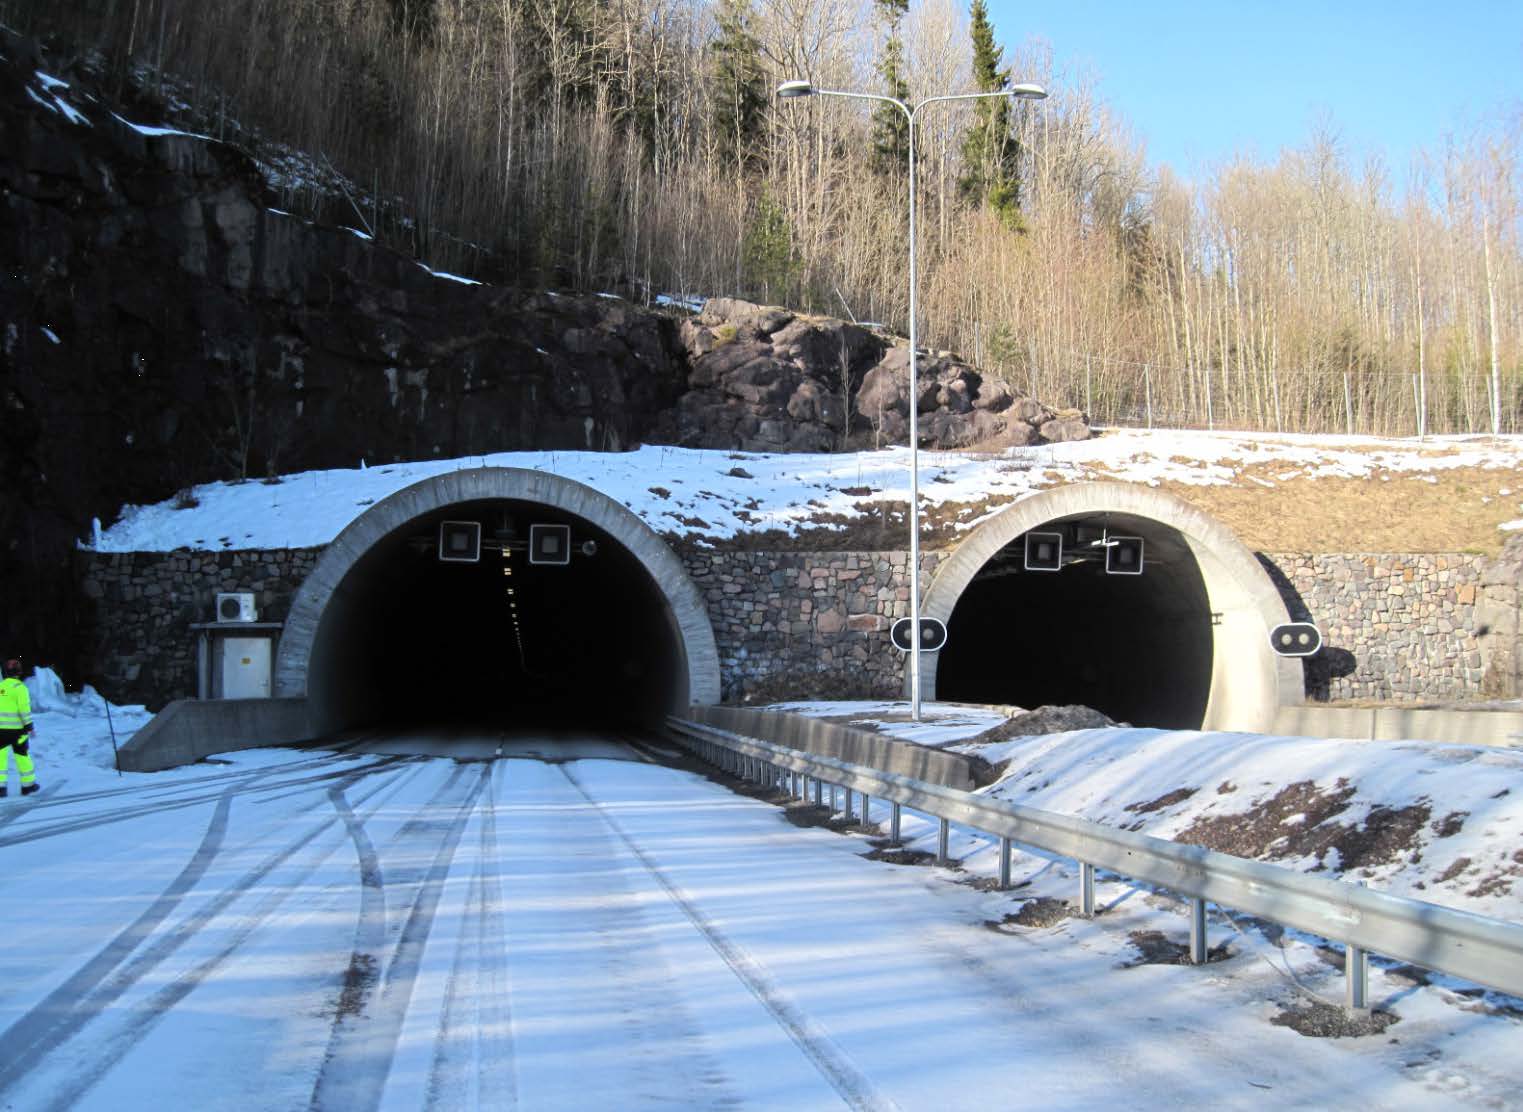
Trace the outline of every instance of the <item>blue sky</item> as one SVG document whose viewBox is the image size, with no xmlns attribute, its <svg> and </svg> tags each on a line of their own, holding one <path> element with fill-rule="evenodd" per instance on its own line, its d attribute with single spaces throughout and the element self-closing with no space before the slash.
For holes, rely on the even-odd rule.
<svg viewBox="0 0 1523 1112">
<path fill-rule="evenodd" d="M 1242 150 L 1272 161 L 1283 147 L 1303 145 L 1318 120 L 1329 119 L 1356 165 L 1367 153 L 1382 151 L 1398 181 L 1417 148 L 1440 149 L 1445 131 L 1460 131 L 1523 105 L 1523 0 L 1322 0 L 1129 0 L 987 0 L 998 38 L 1009 54 L 1030 36 L 1050 43 L 1058 73 L 1088 70 L 1096 78 L 1098 93 L 1146 144 L 1150 163 L 1167 162 L 1185 178 Z"/>
</svg>

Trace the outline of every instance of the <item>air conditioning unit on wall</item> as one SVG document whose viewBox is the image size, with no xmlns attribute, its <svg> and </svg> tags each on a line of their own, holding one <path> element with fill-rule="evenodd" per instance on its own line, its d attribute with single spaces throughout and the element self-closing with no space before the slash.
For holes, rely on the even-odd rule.
<svg viewBox="0 0 1523 1112">
<path fill-rule="evenodd" d="M 257 613 L 255 607 L 255 596 L 253 592 L 218 592 L 216 596 L 216 621 L 224 623 L 251 623 L 257 621 Z"/>
</svg>

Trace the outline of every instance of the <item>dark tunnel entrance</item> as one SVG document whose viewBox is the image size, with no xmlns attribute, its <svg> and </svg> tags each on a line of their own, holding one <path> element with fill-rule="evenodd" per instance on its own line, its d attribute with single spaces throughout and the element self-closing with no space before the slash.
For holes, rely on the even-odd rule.
<svg viewBox="0 0 1523 1112">
<path fill-rule="evenodd" d="M 1025 533 L 1004 546 L 982 566 L 958 598 L 948 623 L 948 639 L 936 665 L 935 690 L 941 700 L 1015 705 L 1031 710 L 1042 705 L 1083 704 L 1132 725 L 1172 728 L 1200 728 L 1210 699 L 1213 661 L 1213 618 L 1202 573 L 1182 533 L 1170 526 L 1138 516 L 1097 511 L 1052 520 L 1028 532 L 1059 534 L 1063 539 L 1060 571 L 1027 570 Z M 1142 538 L 1142 574 L 1108 574 L 1105 553 L 1117 536 Z"/>
<path fill-rule="evenodd" d="M 312 646 L 306 686 L 316 722 L 328 732 L 369 726 L 458 725 L 492 728 L 603 728 L 649 724 L 686 702 L 689 678 L 683 638 L 666 597 L 642 562 L 607 531 L 557 507 L 508 498 L 445 505 L 404 523 L 360 555 L 327 600 Z M 482 526 L 479 560 L 461 561 L 440 559 L 440 526 L 445 522 L 475 522 Z M 570 546 L 548 556 L 570 555 L 567 564 L 531 562 L 529 548 L 531 526 L 568 526 Z"/>
</svg>

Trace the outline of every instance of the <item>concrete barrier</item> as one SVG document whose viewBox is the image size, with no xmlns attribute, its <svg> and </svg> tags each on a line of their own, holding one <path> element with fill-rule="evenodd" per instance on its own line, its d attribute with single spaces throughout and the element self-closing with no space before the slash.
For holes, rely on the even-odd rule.
<svg viewBox="0 0 1523 1112">
<path fill-rule="evenodd" d="M 797 714 L 715 705 L 694 705 L 687 711 L 687 719 L 747 737 L 756 738 L 814 755 L 826 756 L 948 788 L 971 790 L 980 783 L 979 762 L 962 754 L 950 753 L 876 733 Z"/>
<path fill-rule="evenodd" d="M 306 698 L 290 698 L 221 700 L 182 699 L 169 704 L 119 749 L 119 767 L 125 771 L 157 771 L 192 763 L 212 754 L 250 748 L 279 746 L 309 740 L 314 736 L 310 726 Z"/>
<path fill-rule="evenodd" d="M 1505 747 L 1523 747 L 1523 711 L 1499 709 L 1413 708 L 1388 705 L 1369 707 L 1343 707 L 1309 704 L 1278 708 L 1272 730 L 1280 735 L 1381 740 L 1424 740 L 1448 743 Z"/>
</svg>

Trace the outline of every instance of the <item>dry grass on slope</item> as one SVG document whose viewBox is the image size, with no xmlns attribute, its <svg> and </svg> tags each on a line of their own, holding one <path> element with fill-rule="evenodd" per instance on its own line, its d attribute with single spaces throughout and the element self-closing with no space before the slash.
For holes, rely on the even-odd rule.
<svg viewBox="0 0 1523 1112">
<path fill-rule="evenodd" d="M 1508 536 L 1498 526 L 1523 517 L 1523 472 L 1466 467 L 1427 474 L 1382 474 L 1363 479 L 1299 477 L 1282 481 L 1247 469 L 1233 486 L 1206 486 L 1166 483 L 1161 487 L 1194 505 L 1229 527 L 1250 549 L 1266 552 L 1476 553 L 1494 556 Z"/>
</svg>

